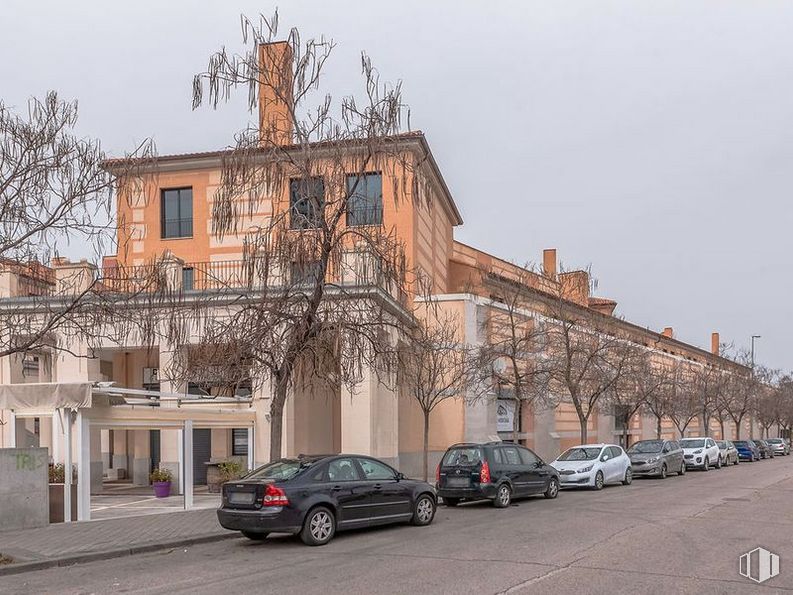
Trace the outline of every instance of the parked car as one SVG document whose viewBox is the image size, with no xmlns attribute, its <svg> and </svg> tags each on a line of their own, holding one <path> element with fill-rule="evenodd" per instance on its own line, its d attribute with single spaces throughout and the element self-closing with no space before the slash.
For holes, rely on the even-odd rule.
<svg viewBox="0 0 793 595">
<path fill-rule="evenodd" d="M 628 486 L 632 481 L 633 472 L 630 458 L 619 445 L 608 444 L 589 444 L 569 448 L 550 464 L 558 470 L 562 487 L 568 487 L 587 486 L 599 491 L 608 483 L 622 483 Z"/>
<path fill-rule="evenodd" d="M 771 438 L 766 440 L 766 442 L 772 451 L 775 455 L 779 455 L 786 456 L 790 454 L 790 447 L 788 443 L 782 438 Z"/>
<path fill-rule="evenodd" d="M 719 448 L 720 454 L 721 464 L 726 466 L 732 464 L 736 465 L 739 464 L 739 457 L 738 452 L 735 446 L 731 441 L 725 440 L 720 440 L 715 442 Z"/>
<path fill-rule="evenodd" d="M 657 439 L 637 441 L 626 451 L 630 459 L 633 476 L 649 475 L 664 478 L 671 472 L 683 475 L 686 469 L 683 452 L 677 441 Z"/>
<path fill-rule="evenodd" d="M 468 443 L 454 445 L 446 451 L 436 471 L 437 492 L 446 506 L 456 506 L 461 500 L 491 499 L 495 507 L 508 507 L 513 498 L 541 494 L 550 499 L 557 497 L 560 485 L 559 475 L 555 469 L 547 464 L 531 450 L 516 444 L 500 442 Z"/>
<path fill-rule="evenodd" d="M 750 440 L 738 440 L 732 442 L 738 451 L 739 459 L 753 462 L 760 459 L 760 451 L 755 443 Z"/>
<path fill-rule="evenodd" d="M 437 498 L 434 488 L 426 482 L 409 479 L 385 463 L 370 457 L 355 455 L 316 455 L 275 461 L 258 468 L 242 478 L 222 485 L 222 504 L 217 512 L 220 524 L 227 529 L 239 531 L 252 540 L 263 540 L 271 533 L 298 533 L 305 544 L 323 545 L 329 542 L 339 530 L 408 521 L 415 525 L 429 525 L 434 519 Z"/>
<path fill-rule="evenodd" d="M 753 441 L 757 447 L 760 452 L 760 458 L 765 459 L 774 457 L 774 453 L 767 443 L 761 439 L 757 439 Z"/>
<path fill-rule="evenodd" d="M 718 447 L 713 439 L 708 437 L 692 437 L 679 440 L 684 453 L 685 460 L 687 468 L 699 468 L 707 472 L 713 465 L 717 468 L 721 468 L 721 459 Z"/>
</svg>

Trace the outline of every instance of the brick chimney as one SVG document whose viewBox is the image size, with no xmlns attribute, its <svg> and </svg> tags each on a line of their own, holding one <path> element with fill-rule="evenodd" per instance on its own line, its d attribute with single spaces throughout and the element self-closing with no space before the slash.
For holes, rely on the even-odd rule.
<svg viewBox="0 0 793 595">
<path fill-rule="evenodd" d="M 293 75 L 293 53 L 290 44 L 285 41 L 263 44 L 259 46 L 260 81 L 259 90 L 259 133 L 262 144 L 290 145 L 293 141 L 292 119 L 290 113 L 292 105 Z"/>
<path fill-rule="evenodd" d="M 543 252 L 543 274 L 547 277 L 555 280 L 557 276 L 557 256 L 556 249 L 545 249 Z"/>
<path fill-rule="evenodd" d="M 720 353 L 720 336 L 718 332 L 713 332 L 711 335 L 711 351 L 713 354 L 718 356 Z"/>
<path fill-rule="evenodd" d="M 674 338 L 674 332 L 672 327 L 665 327 L 661 334 L 666 337 L 670 338 Z"/>
</svg>

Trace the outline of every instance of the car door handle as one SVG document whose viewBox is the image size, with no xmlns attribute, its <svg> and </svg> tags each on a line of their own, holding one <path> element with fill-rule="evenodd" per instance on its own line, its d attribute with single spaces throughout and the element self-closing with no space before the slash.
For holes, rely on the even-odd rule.
<svg viewBox="0 0 793 595">
<path fill-rule="evenodd" d="M 380 484 L 374 484 L 373 489 L 377 490 L 381 490 L 382 489 L 382 485 Z"/>
<path fill-rule="evenodd" d="M 338 485 L 336 485 L 332 487 L 331 490 L 335 492 L 336 491 L 341 491 L 342 489 L 342 487 Z"/>
</svg>

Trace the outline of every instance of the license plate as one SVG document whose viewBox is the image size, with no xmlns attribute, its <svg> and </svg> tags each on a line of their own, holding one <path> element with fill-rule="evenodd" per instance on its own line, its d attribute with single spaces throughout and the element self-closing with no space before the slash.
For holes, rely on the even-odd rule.
<svg viewBox="0 0 793 595">
<path fill-rule="evenodd" d="M 461 477 L 450 477 L 446 479 L 446 487 L 468 487 L 470 484 L 470 479 L 466 477 L 465 478 Z"/>
<path fill-rule="evenodd" d="M 229 502 L 233 504 L 252 504 L 254 501 L 254 492 L 230 492 L 229 495 Z"/>
</svg>

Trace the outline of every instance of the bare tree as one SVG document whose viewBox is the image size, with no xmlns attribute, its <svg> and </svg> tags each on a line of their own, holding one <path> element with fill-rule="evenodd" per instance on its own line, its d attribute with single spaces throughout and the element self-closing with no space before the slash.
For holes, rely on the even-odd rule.
<svg viewBox="0 0 793 595">
<path fill-rule="evenodd" d="M 735 438 L 740 440 L 742 426 L 745 419 L 753 411 L 757 395 L 758 386 L 758 378 L 753 374 L 742 374 L 734 372 L 727 375 L 721 401 L 722 406 L 734 423 L 735 427 Z M 750 354 L 744 350 L 737 353 L 733 358 L 739 364 L 750 367 Z"/>
<path fill-rule="evenodd" d="M 677 429 L 681 438 L 685 436 L 685 432 L 688 427 L 697 417 L 700 413 L 700 402 L 694 376 L 695 372 L 688 365 L 680 364 L 676 367 L 668 385 L 669 395 L 669 405 L 667 414 Z"/>
<path fill-rule="evenodd" d="M 475 384 L 476 361 L 470 349 L 459 341 L 460 321 L 452 314 L 441 312 L 436 308 L 429 307 L 417 316 L 417 324 L 407 333 L 399 351 L 398 382 L 419 406 L 423 416 L 423 479 L 428 480 L 428 465 L 429 435 L 431 415 L 437 406 L 446 400 L 466 398 L 469 387 Z"/>
<path fill-rule="evenodd" d="M 546 329 L 536 312 L 530 311 L 531 297 L 531 281 L 529 277 L 533 275 L 529 267 L 519 268 L 514 278 L 499 278 L 498 283 L 498 294 L 482 324 L 488 337 L 487 343 L 480 348 L 478 354 L 479 368 L 484 381 L 494 385 L 499 399 L 509 399 L 513 405 L 513 419 L 512 438 L 517 444 L 524 407 L 550 406 L 548 386 L 549 371 L 545 354 L 547 339 Z"/>
<path fill-rule="evenodd" d="M 630 370 L 634 354 L 628 339 L 607 328 L 603 328 L 596 318 L 581 307 L 559 298 L 550 314 L 553 320 L 548 324 L 548 364 L 551 383 L 573 402 L 579 421 L 581 442 L 586 444 L 588 422 L 601 399 L 614 391 L 617 382 Z"/>
<path fill-rule="evenodd" d="M 72 243 L 93 251 L 92 258 L 98 260 L 104 248 L 113 244 L 115 237 L 114 199 L 116 190 L 114 179 L 103 167 L 105 157 L 99 141 L 79 134 L 75 131 L 78 115 L 77 101 L 62 101 L 55 92 L 50 92 L 43 98 L 29 100 L 26 113 L 19 114 L 0 101 L 0 276 L 4 277 L 3 289 L 6 297 L 25 299 L 0 306 L 0 357 L 37 350 L 68 350 L 67 342 L 54 337 L 74 333 L 89 341 L 99 330 L 85 321 L 96 320 L 96 313 L 86 314 L 85 310 L 102 289 L 102 271 L 88 266 L 59 276 L 48 266 Z M 130 156 L 137 158 L 137 163 L 153 160 L 153 144 L 144 141 Z"/>
<path fill-rule="evenodd" d="M 753 373 L 757 383 L 756 393 L 756 397 L 754 401 L 754 414 L 757 421 L 761 427 L 761 438 L 768 438 L 771 427 L 775 424 L 779 424 L 783 415 L 783 411 L 779 397 L 779 392 L 776 381 L 776 372 L 762 366 L 755 366 Z"/>
<path fill-rule="evenodd" d="M 289 392 L 300 378 L 355 386 L 365 365 L 387 364 L 389 358 L 377 358 L 394 343 L 387 328 L 399 326 L 398 304 L 404 304 L 409 287 L 403 245 L 382 223 L 386 191 L 395 205 L 417 198 L 425 183 L 419 158 L 405 145 L 413 136 L 400 133 L 407 111 L 402 102 L 400 85 L 382 85 L 367 55 L 363 55 L 364 102 L 348 97 L 342 98 L 336 115 L 330 94 L 312 108 L 308 104 L 335 44 L 323 38 L 302 41 L 296 28 L 289 32 L 286 43 L 278 43 L 278 17 L 262 18 L 258 24 L 242 17 L 244 53 L 231 55 L 225 48 L 211 56 L 207 70 L 194 78 L 194 107 L 208 102 L 214 108 L 237 87 L 247 88 L 251 111 L 259 107 L 261 125 L 238 132 L 235 145 L 224 158 L 220 185 L 213 199 L 212 225 L 215 235 L 241 234 L 245 235 L 244 276 L 248 291 L 240 291 L 223 316 L 208 319 L 198 334 L 199 343 L 212 343 L 222 334 L 247 363 L 253 381 L 270 383 L 270 459 L 280 458 L 284 406 Z M 238 290 L 226 282 L 224 300 Z M 264 222 L 255 215 L 262 211 L 268 212 Z"/>
</svg>

